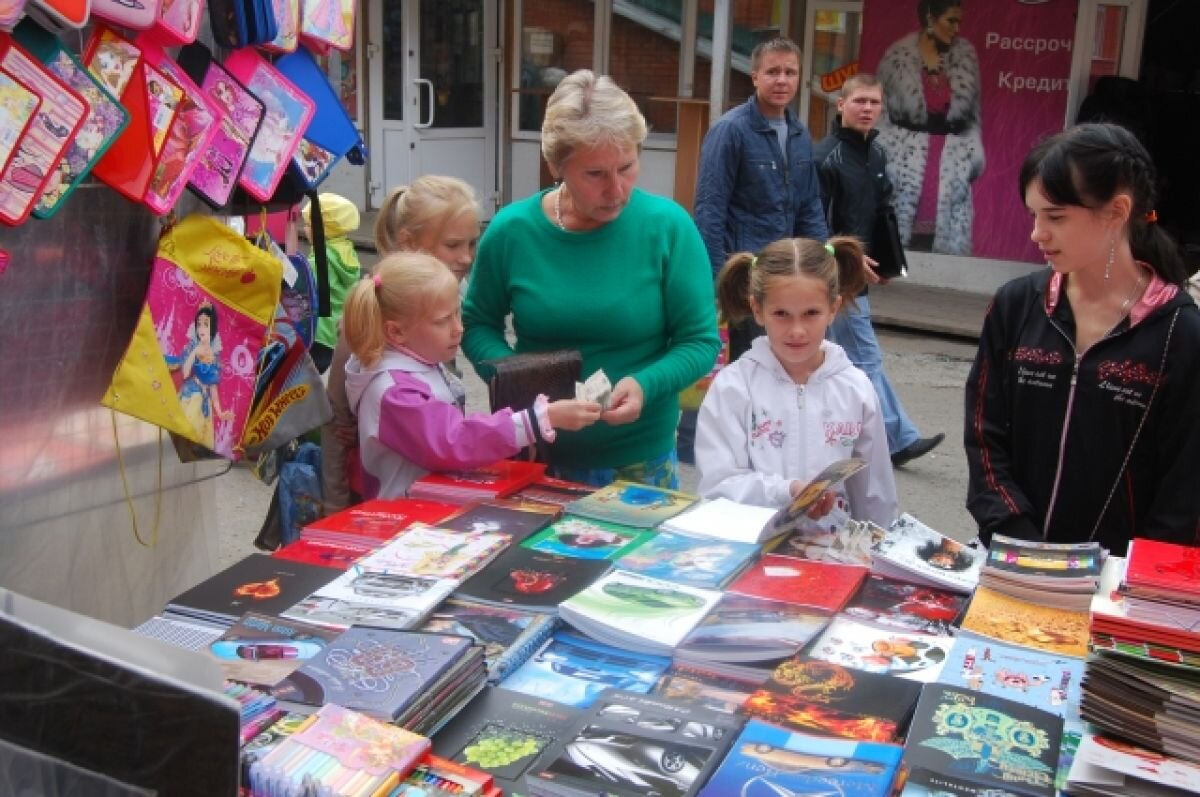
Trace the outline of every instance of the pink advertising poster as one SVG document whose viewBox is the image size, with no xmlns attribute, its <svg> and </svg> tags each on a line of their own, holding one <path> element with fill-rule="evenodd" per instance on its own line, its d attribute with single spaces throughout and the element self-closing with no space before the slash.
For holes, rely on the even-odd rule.
<svg viewBox="0 0 1200 797">
<path fill-rule="evenodd" d="M 1039 263 L 1037 248 L 1029 241 L 1030 223 L 1018 190 L 1018 173 L 1026 153 L 1042 137 L 1064 129 L 1077 0 L 964 0 L 959 4 L 938 0 L 864 0 L 861 69 L 878 74 L 885 90 L 885 113 L 879 124 L 881 145 L 887 150 L 896 191 L 894 201 L 902 235 L 910 249 L 960 255 Z"/>
</svg>

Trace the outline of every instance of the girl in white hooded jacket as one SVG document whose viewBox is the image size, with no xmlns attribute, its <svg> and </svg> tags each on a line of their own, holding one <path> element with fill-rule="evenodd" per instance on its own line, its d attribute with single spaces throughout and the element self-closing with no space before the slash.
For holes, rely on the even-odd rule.
<svg viewBox="0 0 1200 797">
<path fill-rule="evenodd" d="M 764 506 L 785 506 L 828 464 L 851 456 L 865 459 L 867 467 L 841 484 L 852 517 L 888 527 L 897 513 L 896 491 L 883 420 L 872 384 L 864 373 L 852 364 L 841 347 L 825 339 L 826 330 L 844 301 L 863 288 L 863 249 L 856 239 L 838 236 L 827 243 L 798 238 L 776 241 L 756 256 L 742 252 L 729 258 L 718 277 L 718 302 L 722 319 L 735 322 L 751 314 L 767 333 L 755 340 L 750 350 L 718 373 L 700 409 L 695 446 L 700 492 L 705 498 L 724 497 L 743 503 Z"/>
</svg>

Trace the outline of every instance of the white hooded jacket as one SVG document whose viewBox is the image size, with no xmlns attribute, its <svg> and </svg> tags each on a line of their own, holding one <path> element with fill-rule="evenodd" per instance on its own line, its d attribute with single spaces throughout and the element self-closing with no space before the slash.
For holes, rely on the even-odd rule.
<svg viewBox="0 0 1200 797">
<path fill-rule="evenodd" d="M 790 503 L 790 482 L 810 480 L 829 464 L 850 457 L 862 457 L 868 465 L 841 485 L 854 519 L 869 520 L 887 529 L 897 514 L 897 498 L 884 425 L 875 392 L 867 376 L 851 363 L 841 346 L 823 340 L 824 361 L 803 386 L 795 383 L 772 352 L 766 336 L 755 339 L 751 349 L 718 373 L 700 409 L 695 444 L 700 494 L 706 498 L 723 497 L 746 504 L 781 507 Z"/>
</svg>

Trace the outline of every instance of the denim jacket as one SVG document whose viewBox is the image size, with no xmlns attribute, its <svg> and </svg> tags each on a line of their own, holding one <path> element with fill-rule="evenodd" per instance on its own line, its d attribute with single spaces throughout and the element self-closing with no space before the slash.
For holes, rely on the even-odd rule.
<svg viewBox="0 0 1200 797">
<path fill-rule="evenodd" d="M 788 131 L 786 159 L 780 149 L 777 136 L 752 96 L 746 103 L 729 111 L 709 130 L 703 142 L 696 193 L 694 217 L 706 247 L 714 275 L 718 272 L 729 255 L 742 251 L 758 252 L 767 244 L 786 237 L 800 236 L 825 241 L 828 233 L 821 201 L 819 177 L 812 153 L 812 136 L 789 109 L 786 113 Z"/>
</svg>

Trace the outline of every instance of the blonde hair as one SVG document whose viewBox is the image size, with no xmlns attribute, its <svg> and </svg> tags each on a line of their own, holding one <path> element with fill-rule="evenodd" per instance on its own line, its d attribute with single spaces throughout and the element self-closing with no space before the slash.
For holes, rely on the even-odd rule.
<svg viewBox="0 0 1200 797">
<path fill-rule="evenodd" d="M 798 276 L 809 276 L 823 281 L 827 285 L 830 304 L 834 303 L 840 295 L 852 307 L 853 299 L 866 285 L 863 269 L 864 250 L 857 238 L 837 235 L 826 243 L 804 238 L 788 238 L 769 244 L 757 256 L 749 252 L 736 253 L 727 260 L 718 276 L 717 299 L 722 320 L 738 322 L 752 315 L 751 297 L 761 309 L 772 283 L 777 279 Z"/>
<path fill-rule="evenodd" d="M 585 68 L 570 74 L 559 83 L 549 99 L 542 127 L 542 154 L 547 163 L 558 170 L 577 149 L 588 149 L 604 144 L 640 148 L 647 134 L 647 126 L 644 117 L 630 96 L 608 76 L 598 76 Z"/>
<path fill-rule="evenodd" d="M 437 175 L 428 175 L 417 178 L 409 185 L 393 189 L 386 198 L 375 223 L 374 234 L 376 249 L 381 254 L 392 253 L 416 246 L 412 242 L 431 228 L 439 237 L 446 224 L 469 212 L 479 215 L 479 210 L 472 186 L 459 178 Z M 403 239 L 406 232 L 410 243 L 406 244 Z"/>
<path fill-rule="evenodd" d="M 448 296 L 458 296 L 458 283 L 452 272 L 435 257 L 421 252 L 397 252 L 387 256 L 377 263 L 372 277 L 359 280 L 346 297 L 343 319 L 345 338 L 350 349 L 366 367 L 373 367 L 379 360 L 386 346 L 385 323 L 389 321 L 401 323 L 422 318 L 437 299 Z"/>
</svg>

